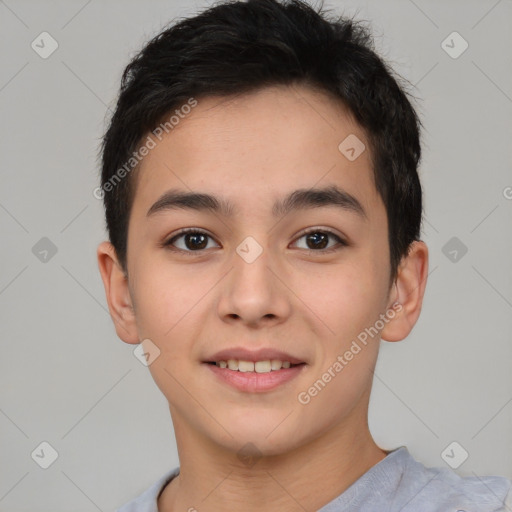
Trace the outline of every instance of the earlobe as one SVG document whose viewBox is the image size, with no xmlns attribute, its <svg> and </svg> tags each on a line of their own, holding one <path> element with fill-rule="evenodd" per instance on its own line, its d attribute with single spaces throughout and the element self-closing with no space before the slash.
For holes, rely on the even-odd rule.
<svg viewBox="0 0 512 512">
<path fill-rule="evenodd" d="M 428 271 L 428 249 L 425 243 L 421 241 L 414 241 L 411 245 L 408 253 L 402 260 L 400 265 L 395 283 L 395 289 L 388 307 L 391 308 L 394 302 L 398 302 L 402 308 L 393 308 L 395 311 L 395 317 L 381 330 L 381 339 L 385 341 L 401 341 L 411 332 L 418 319 L 420 314 L 427 281 Z"/>
<path fill-rule="evenodd" d="M 119 262 L 113 245 L 109 242 L 105 241 L 98 246 L 97 252 L 98 264 L 105 291 L 110 314 L 115 326 L 117 334 L 125 343 L 136 344 L 140 342 L 137 331 L 133 306 L 128 285 L 128 279 Z"/>
</svg>

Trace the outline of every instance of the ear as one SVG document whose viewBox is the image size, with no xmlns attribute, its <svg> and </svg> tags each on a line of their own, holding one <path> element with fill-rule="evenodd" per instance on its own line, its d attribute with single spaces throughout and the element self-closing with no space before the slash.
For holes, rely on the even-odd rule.
<svg viewBox="0 0 512 512">
<path fill-rule="evenodd" d="M 385 326 L 381 332 L 381 339 L 392 342 L 402 340 L 407 337 L 415 325 L 420 314 L 428 275 L 428 249 L 425 243 L 421 241 L 414 241 L 410 246 L 408 254 L 402 258 L 392 290 L 387 310 L 394 309 L 395 315 Z"/>
<path fill-rule="evenodd" d="M 113 245 L 109 242 L 102 242 L 98 247 L 97 251 L 98 265 L 104 286 L 110 314 L 115 326 L 117 334 L 125 343 L 136 344 L 140 342 L 137 331 L 134 310 L 128 284 L 128 278 L 119 262 Z"/>
</svg>

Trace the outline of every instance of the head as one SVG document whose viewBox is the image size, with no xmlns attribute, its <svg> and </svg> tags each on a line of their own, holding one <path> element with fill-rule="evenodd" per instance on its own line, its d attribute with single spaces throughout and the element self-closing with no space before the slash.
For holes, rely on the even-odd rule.
<svg viewBox="0 0 512 512">
<path fill-rule="evenodd" d="M 168 28 L 148 43 L 123 72 L 120 96 L 102 145 L 102 187 L 109 241 L 99 245 L 98 256 L 110 310 L 118 335 L 129 344 L 149 339 L 159 354 L 149 368 L 156 382 L 168 400 L 177 434 L 192 431 L 204 440 L 236 451 L 250 441 L 266 454 L 281 453 L 335 429 L 353 430 L 366 418 L 371 382 L 380 338 L 395 342 L 407 336 L 418 318 L 426 281 L 427 249 L 419 239 L 422 212 L 421 189 L 417 169 L 420 157 L 419 120 L 396 76 L 374 52 L 369 31 L 349 19 L 330 20 L 302 2 L 255 1 L 223 3 Z M 272 349 L 298 364 L 292 378 L 271 389 L 239 388 L 225 382 L 211 363 L 230 358 L 266 357 Z M 288 410 L 291 418 L 279 425 Z"/>
</svg>

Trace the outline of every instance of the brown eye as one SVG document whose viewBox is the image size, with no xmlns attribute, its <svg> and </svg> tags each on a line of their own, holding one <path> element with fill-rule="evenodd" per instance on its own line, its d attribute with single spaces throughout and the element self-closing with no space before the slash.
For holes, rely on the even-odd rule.
<svg viewBox="0 0 512 512">
<path fill-rule="evenodd" d="M 329 235 L 320 232 L 317 232 L 306 235 L 306 243 L 310 249 L 324 249 L 328 244 L 329 239 Z"/>
<path fill-rule="evenodd" d="M 202 231 L 194 229 L 189 229 L 180 233 L 172 238 L 164 244 L 165 246 L 186 252 L 197 252 L 210 247 L 209 245 L 209 240 L 214 240 L 211 236 Z"/>
<path fill-rule="evenodd" d="M 339 246 L 344 246 L 348 245 L 343 239 L 331 231 L 317 229 L 311 230 L 305 233 L 296 240 L 304 239 L 306 247 L 298 247 L 308 250 L 318 252 L 328 252 L 339 249 Z M 338 243 L 332 243 L 329 245 L 331 239 Z"/>
<path fill-rule="evenodd" d="M 187 248 L 192 250 L 199 249 L 204 249 L 207 245 L 207 238 L 204 234 L 198 233 L 191 233 L 184 235 L 184 243 Z"/>
</svg>

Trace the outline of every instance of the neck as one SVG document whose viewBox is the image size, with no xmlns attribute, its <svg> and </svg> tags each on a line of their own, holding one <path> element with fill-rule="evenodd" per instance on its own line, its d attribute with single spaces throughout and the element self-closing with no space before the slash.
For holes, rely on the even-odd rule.
<svg viewBox="0 0 512 512">
<path fill-rule="evenodd" d="M 165 488 L 158 501 L 158 512 L 172 512 L 176 510 L 196 510 L 206 509 L 213 512 L 239 508 L 249 512 L 263 509 L 280 511 L 317 510 L 337 497 L 373 466 L 386 457 L 387 453 L 378 447 L 371 436 L 365 415 L 362 421 L 352 423 L 356 428 L 351 428 L 345 424 L 337 426 L 314 440 L 284 454 L 255 459 L 254 464 L 244 464 L 232 453 L 199 435 L 187 426 L 175 422 L 175 431 L 180 459 L 180 474 Z"/>
</svg>

